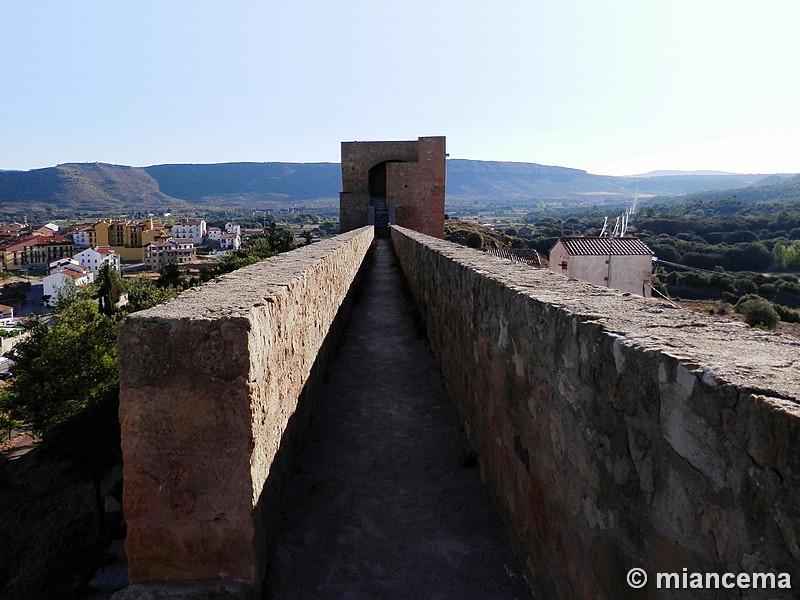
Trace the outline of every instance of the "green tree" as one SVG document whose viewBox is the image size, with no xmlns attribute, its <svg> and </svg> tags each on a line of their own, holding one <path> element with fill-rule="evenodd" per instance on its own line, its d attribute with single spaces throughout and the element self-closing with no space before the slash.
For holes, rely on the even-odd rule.
<svg viewBox="0 0 800 600">
<path fill-rule="evenodd" d="M 268 228 L 266 232 L 266 237 L 270 248 L 273 253 L 279 253 L 293 250 L 296 246 L 293 233 L 289 229 L 278 226 L 273 220 Z"/>
<path fill-rule="evenodd" d="M 186 281 L 181 271 L 180 267 L 177 264 L 173 263 L 164 266 L 159 272 L 160 276 L 156 283 L 160 287 L 174 287 L 180 289 L 185 289 L 186 285 Z"/>
<path fill-rule="evenodd" d="M 14 378 L 4 388 L 0 397 L 0 408 L 31 425 L 35 432 L 44 435 L 82 410 L 95 404 L 118 385 L 116 340 L 118 329 L 118 319 L 100 313 L 96 304 L 90 301 L 80 301 L 70 305 L 61 312 L 57 324 L 50 329 L 42 319 L 34 319 L 29 326 L 30 336 L 15 346 L 11 354 L 15 364 Z"/>
<path fill-rule="evenodd" d="M 773 249 L 773 253 L 776 265 L 776 269 L 779 271 L 800 270 L 800 242 L 795 241 L 788 243 L 776 243 Z"/>
<path fill-rule="evenodd" d="M 161 287 L 149 280 L 138 278 L 134 278 L 126 281 L 126 288 L 128 296 L 128 303 L 125 308 L 128 313 L 131 313 L 146 309 L 166 301 L 176 296 L 181 291 L 173 286 Z"/>
<path fill-rule="evenodd" d="M 746 323 L 751 326 L 769 330 L 775 330 L 780 322 L 780 317 L 774 306 L 770 301 L 755 295 L 748 295 L 741 298 L 736 305 L 736 311 L 743 315 Z"/>
<path fill-rule="evenodd" d="M 61 312 L 73 304 L 86 301 L 91 299 L 95 289 L 89 285 L 77 285 L 72 278 L 66 278 L 62 286 L 57 289 L 55 303 L 57 313 Z"/>
<path fill-rule="evenodd" d="M 98 301 L 100 312 L 105 315 L 110 316 L 116 312 L 118 302 L 122 293 L 122 279 L 118 271 L 107 262 L 100 267 L 96 281 L 97 291 L 96 298 Z"/>
</svg>

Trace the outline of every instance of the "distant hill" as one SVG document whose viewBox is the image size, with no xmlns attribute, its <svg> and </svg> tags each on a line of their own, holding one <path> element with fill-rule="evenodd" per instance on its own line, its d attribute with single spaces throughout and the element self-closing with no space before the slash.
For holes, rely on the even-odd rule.
<svg viewBox="0 0 800 600">
<path fill-rule="evenodd" d="M 761 181 L 769 185 L 760 185 L 741 188 L 707 191 L 686 196 L 685 200 L 716 200 L 729 199 L 735 197 L 743 201 L 752 203 L 763 202 L 800 201 L 800 174 L 788 177 L 768 177 Z"/>
<path fill-rule="evenodd" d="M 311 200 L 325 198 L 337 198 L 341 189 L 341 169 L 339 163 L 225 163 L 204 165 L 172 164 L 147 167 L 143 169 L 157 181 L 162 191 L 171 196 L 184 199 L 193 203 L 232 199 L 268 200 L 290 203 L 302 200 Z"/>
<path fill-rule="evenodd" d="M 169 196 L 160 191 L 158 182 L 140 168 L 94 163 L 90 164 L 68 164 L 28 171 L 10 171 L 0 172 L 0 207 L 6 211 L 22 205 L 29 207 L 53 206 L 64 209 L 91 211 L 110 211 L 117 212 L 131 208 L 142 210 L 159 210 L 187 205 L 184 201 Z"/>
<path fill-rule="evenodd" d="M 94 163 L 90 164 L 68 164 L 28 171 L 0 171 L 0 211 L 42 208 L 115 213 L 142 210 L 155 211 L 187 209 L 193 206 L 261 209 L 295 205 L 312 206 L 320 200 L 334 207 L 341 187 L 340 165 L 336 163 L 230 163 L 201 165 L 183 164 L 158 165 L 140 168 Z M 780 175 L 696 174 L 675 173 L 650 177 L 616 177 L 591 174 L 579 169 L 523 163 L 450 159 L 447 166 L 447 201 L 450 206 L 463 202 L 501 202 L 524 206 L 542 201 L 593 203 L 631 199 L 635 193 L 645 196 L 676 196 L 708 190 L 727 190 L 761 182 L 781 185 L 790 180 Z"/>
<path fill-rule="evenodd" d="M 492 162 L 452 159 L 447 162 L 447 199 L 473 196 L 512 199 L 527 198 L 534 201 L 543 200 L 566 200 L 586 202 L 596 202 L 604 198 L 608 200 L 631 198 L 635 194 L 661 196 L 676 196 L 708 190 L 728 189 L 752 185 L 779 176 L 731 174 L 716 172 L 654 172 L 654 176 L 623 177 L 595 175 L 582 170 L 553 166 L 546 166 L 530 163 Z"/>
<path fill-rule="evenodd" d="M 753 175 L 744 175 L 723 171 L 705 170 L 695 171 L 673 170 L 659 170 L 657 171 L 653 171 L 643 174 L 631 175 L 631 177 L 640 178 L 662 177 L 681 176 L 740 176 L 757 178 L 761 176 Z"/>
</svg>

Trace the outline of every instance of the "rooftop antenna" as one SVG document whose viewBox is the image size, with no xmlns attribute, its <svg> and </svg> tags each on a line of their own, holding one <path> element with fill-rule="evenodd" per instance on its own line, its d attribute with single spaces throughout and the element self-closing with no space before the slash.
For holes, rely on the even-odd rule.
<svg viewBox="0 0 800 600">
<path fill-rule="evenodd" d="M 639 195 L 638 192 L 638 183 L 637 181 L 635 194 L 634 196 L 631 207 L 630 206 L 629 212 L 631 215 L 635 214 Z"/>
<path fill-rule="evenodd" d="M 615 225 L 610 237 L 618 237 L 620 226 L 620 217 L 617 217 L 615 221 Z"/>
<path fill-rule="evenodd" d="M 628 224 L 628 211 L 626 210 L 621 217 L 621 224 L 620 228 L 619 237 L 624 237 Z"/>
<path fill-rule="evenodd" d="M 607 234 L 608 216 L 604 217 L 604 223 L 601 231 L 598 237 L 602 237 Z"/>
</svg>

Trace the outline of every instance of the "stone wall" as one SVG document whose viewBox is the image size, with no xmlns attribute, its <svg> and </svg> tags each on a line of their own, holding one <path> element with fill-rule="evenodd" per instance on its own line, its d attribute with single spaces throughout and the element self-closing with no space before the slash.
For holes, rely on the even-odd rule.
<svg viewBox="0 0 800 600">
<path fill-rule="evenodd" d="M 244 582 L 257 593 L 260 588 L 283 480 L 299 437 L 303 435 L 313 392 L 342 320 L 357 276 L 374 236 L 371 226 L 290 252 L 232 273 L 183 294 L 164 305 L 132 315 L 123 322 L 119 339 L 125 518 L 128 526 L 126 546 L 131 584 L 159 580 L 219 580 Z"/>
<path fill-rule="evenodd" d="M 581 599 L 716 597 L 713 593 L 654 589 L 656 572 L 789 573 L 795 590 L 800 584 L 800 348 L 797 340 L 763 332 L 573 280 L 396 227 L 390 232 L 396 253 L 426 324 L 429 338 L 467 432 L 480 457 L 482 473 L 540 598 Z M 626 585 L 626 573 L 635 566 L 647 570 L 652 582 L 637 592 Z M 748 589 L 746 598 L 789 598 L 793 592 Z"/>
<path fill-rule="evenodd" d="M 416 162 L 404 163 L 388 163 L 387 168 L 387 202 L 396 208 L 396 221 L 398 225 L 439 238 L 444 237 L 445 191 L 446 180 L 445 137 L 420 138 L 418 145 L 418 156 Z"/>
</svg>

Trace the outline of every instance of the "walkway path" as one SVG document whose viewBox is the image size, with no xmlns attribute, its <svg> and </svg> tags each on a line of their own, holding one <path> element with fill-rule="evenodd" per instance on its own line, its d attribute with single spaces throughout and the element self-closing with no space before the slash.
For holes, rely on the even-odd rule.
<svg viewBox="0 0 800 600">
<path fill-rule="evenodd" d="M 532 597 L 487 491 L 480 480 L 479 472 L 429 347 L 415 321 L 387 240 L 379 239 L 360 301 L 355 305 L 327 381 L 321 393 L 305 449 L 285 497 L 278 548 L 265 597 L 277 600 L 322 598 L 331 599 L 507 599 Z"/>
</svg>

